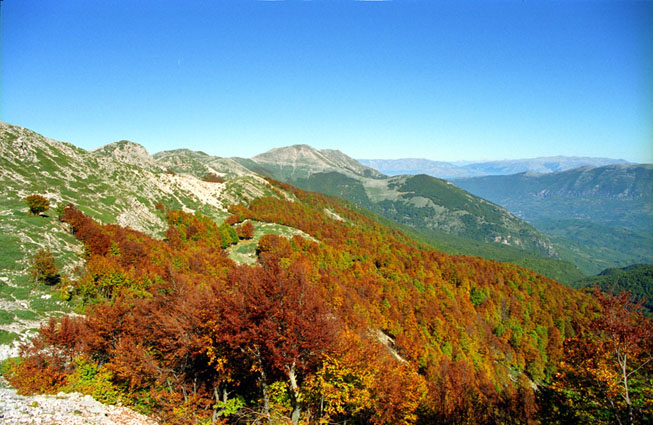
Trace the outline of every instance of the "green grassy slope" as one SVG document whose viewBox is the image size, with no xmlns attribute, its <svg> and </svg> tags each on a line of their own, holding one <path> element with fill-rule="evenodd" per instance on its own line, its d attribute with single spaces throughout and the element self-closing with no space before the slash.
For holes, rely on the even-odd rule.
<svg viewBox="0 0 653 425">
<path fill-rule="evenodd" d="M 29 277 L 30 260 L 40 248 L 50 249 L 63 276 L 74 276 L 75 267 L 82 264 L 83 249 L 81 244 L 69 234 L 67 227 L 58 221 L 56 208 L 69 203 L 100 222 L 128 226 L 160 238 L 167 227 L 163 215 L 155 208 L 159 201 L 169 208 L 200 212 L 219 222 L 230 215 L 225 208 L 230 204 L 244 202 L 262 196 L 279 196 L 278 188 L 273 190 L 267 182 L 233 161 L 210 157 L 204 162 L 194 153 L 173 157 L 162 155 L 169 163 L 158 164 L 141 146 L 131 142 L 121 141 L 89 152 L 69 144 L 49 139 L 22 127 L 0 123 L 0 343 L 9 342 L 27 329 L 36 329 L 45 317 L 67 311 L 73 307 L 59 298 L 57 292 L 44 285 L 35 285 Z M 30 216 L 24 198 L 32 194 L 41 194 L 50 201 L 52 207 L 41 216 Z M 223 183 L 210 183 L 189 175 L 192 170 L 203 177 L 207 172 L 220 172 L 227 180 Z M 181 174 L 166 172 L 166 164 L 177 168 Z M 280 232 L 278 228 L 266 227 L 257 232 Z"/>
</svg>

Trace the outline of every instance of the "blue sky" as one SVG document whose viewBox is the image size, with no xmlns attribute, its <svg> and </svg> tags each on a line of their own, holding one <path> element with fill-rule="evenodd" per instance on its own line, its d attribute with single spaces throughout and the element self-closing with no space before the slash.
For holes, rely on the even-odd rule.
<svg viewBox="0 0 653 425">
<path fill-rule="evenodd" d="M 151 152 L 184 147 L 216 155 L 249 157 L 272 148 L 299 143 L 340 150 L 356 158 L 392 158 L 419 157 L 440 160 L 510 159 L 556 155 L 601 156 L 653 163 L 653 2 L 649 1 L 363 1 L 359 1 L 139 0 L 3 0 L 2 6 L 2 59 L 0 119 L 90 149 L 125 138 L 142 144 Z"/>
</svg>

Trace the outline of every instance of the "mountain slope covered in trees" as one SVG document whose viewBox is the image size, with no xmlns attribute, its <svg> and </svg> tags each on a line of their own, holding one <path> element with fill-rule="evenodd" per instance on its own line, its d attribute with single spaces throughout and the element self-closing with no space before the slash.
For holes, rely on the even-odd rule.
<svg viewBox="0 0 653 425">
<path fill-rule="evenodd" d="M 436 229 L 482 242 L 498 243 L 516 247 L 531 252 L 543 253 L 549 255 L 554 253 L 547 240 L 529 225 L 516 218 L 503 209 L 469 194 L 444 181 L 425 175 L 388 178 L 339 152 L 333 151 L 319 151 L 305 144 L 276 149 L 256 156 L 250 159 L 276 179 L 290 183 L 305 189 L 329 194 L 344 198 L 393 220 L 418 229 Z"/>
<path fill-rule="evenodd" d="M 596 273 L 608 267 L 621 267 L 635 263 L 653 263 L 653 165 L 642 164 L 638 165 L 611 165 L 600 167 L 587 167 L 543 175 L 528 173 L 505 176 L 491 176 L 454 180 L 455 184 L 470 192 L 503 206 L 518 216 L 532 223 L 552 239 L 561 257 L 576 264 L 587 273 Z"/>
<path fill-rule="evenodd" d="M 238 159 L 241 164 L 253 170 L 308 190 L 316 191 L 341 197 L 396 222 L 412 228 L 417 233 L 446 249 L 447 241 L 438 235 L 454 235 L 459 240 L 467 240 L 467 253 L 475 255 L 487 255 L 491 258 L 500 258 L 499 247 L 508 246 L 529 254 L 539 255 L 541 264 L 546 262 L 545 258 L 555 258 L 556 254 L 549 241 L 531 226 L 516 218 L 504 209 L 469 194 L 442 180 L 425 175 L 386 177 L 367 167 L 363 166 L 340 152 L 314 149 L 305 144 L 272 150 L 248 160 Z M 493 245 L 495 249 L 490 247 L 476 248 L 478 243 Z M 565 265 L 557 265 L 553 268 L 563 269 Z M 519 262 L 518 255 L 513 257 Z"/>
<path fill-rule="evenodd" d="M 618 293 L 625 291 L 632 293 L 633 298 L 638 302 L 643 302 L 644 307 L 648 310 L 650 314 L 653 314 L 653 264 L 636 264 L 622 268 L 610 268 L 604 270 L 596 276 L 590 276 L 575 282 L 574 287 L 582 288 L 586 287 L 590 288 L 595 287 L 607 292 Z"/>
<path fill-rule="evenodd" d="M 572 325 L 595 307 L 590 298 L 522 268 L 465 257 L 451 257 L 419 247 L 401 234 L 342 207 L 338 202 L 280 185 L 299 200 L 295 202 L 269 197 L 255 199 L 247 206 L 233 207 L 234 219 L 277 223 L 303 230 L 319 243 L 295 235 L 291 240 L 270 235 L 258 243 L 258 265 L 237 267 L 222 251 L 218 225 L 209 218 L 166 209 L 169 226 L 164 242 L 115 225 L 101 225 L 71 207 L 61 216 L 87 248 L 86 267 L 74 284 L 74 293 L 86 307 L 87 316 L 49 325 L 8 374 L 10 381 L 24 392 L 81 388 L 81 372 L 93 371 L 92 387 L 105 397 L 135 406 L 169 423 L 186 422 L 192 417 L 230 417 L 255 420 L 257 415 L 305 419 L 375 423 L 455 422 L 459 417 L 475 422 L 502 421 L 509 417 L 527 421 L 535 408 L 532 385 L 545 385 L 553 376 L 564 337 L 574 333 Z"/>
<path fill-rule="evenodd" d="M 4 194 L 1 225 L 15 236 L 5 241 L 3 262 L 10 256 L 23 267 L 2 271 L 2 309 L 11 301 L 31 308 L 1 316 L 3 323 L 19 321 L 39 306 L 57 316 L 74 308 L 80 314 L 51 320 L 28 345 L 1 367 L 7 379 L 23 393 L 79 391 L 107 403 L 123 403 L 169 424 L 226 423 L 341 423 L 360 424 L 483 423 L 576 423 L 590 411 L 594 424 L 635 409 L 634 418 L 651 419 L 651 408 L 645 404 L 651 379 L 632 380 L 632 401 L 595 413 L 577 400 L 583 379 L 564 379 L 558 373 L 565 364 L 565 376 L 584 376 L 593 370 L 575 362 L 566 342 L 586 343 L 603 308 L 591 295 L 567 287 L 522 267 L 470 257 L 445 255 L 374 219 L 375 215 L 341 199 L 309 192 L 252 174 L 240 176 L 232 164 L 218 162 L 193 155 L 192 163 L 146 161 L 145 169 L 131 163 L 134 155 L 148 159 L 142 147 L 123 141 L 92 153 L 47 139 L 19 127 L 5 126 L 2 134 Z M 29 213 L 26 196 L 41 194 L 52 206 Z M 633 352 L 630 365 L 648 374 L 649 368 L 639 367 L 640 352 Z M 202 174 L 202 179 L 175 171 L 172 166 Z M 71 265 L 54 272 L 51 259 Z M 41 300 L 57 299 L 56 313 Z M 133 229 L 120 216 L 130 217 L 140 230 Z M 600 384 L 592 394 L 604 397 Z M 131 195 L 139 202 L 124 202 Z"/>
</svg>

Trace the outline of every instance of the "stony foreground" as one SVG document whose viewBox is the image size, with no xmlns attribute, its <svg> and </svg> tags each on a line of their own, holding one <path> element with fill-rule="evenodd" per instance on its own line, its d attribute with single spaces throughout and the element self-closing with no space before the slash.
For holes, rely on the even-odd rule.
<svg viewBox="0 0 653 425">
<path fill-rule="evenodd" d="M 91 397 L 76 393 L 49 395 L 23 396 L 17 394 L 15 389 L 0 384 L 0 424 L 71 425 L 156 425 L 156 422 L 125 407 L 111 406 L 104 405 L 98 402 Z"/>
</svg>

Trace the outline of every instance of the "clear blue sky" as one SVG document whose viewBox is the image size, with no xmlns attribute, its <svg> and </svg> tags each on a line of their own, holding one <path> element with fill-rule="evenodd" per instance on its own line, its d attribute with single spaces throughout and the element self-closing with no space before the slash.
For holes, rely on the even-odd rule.
<svg viewBox="0 0 653 425">
<path fill-rule="evenodd" d="M 151 152 L 184 147 L 220 156 L 251 156 L 276 147 L 305 142 L 318 148 L 336 148 L 356 158 L 422 157 L 435 160 L 508 159 L 556 155 L 602 156 L 653 163 L 653 1 L 377 1 L 117 0 L 3 0 L 2 6 L 1 120 L 89 149 L 125 138 L 142 144 Z"/>
</svg>

